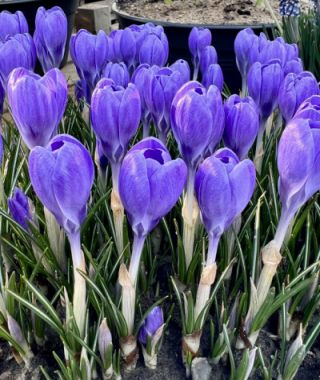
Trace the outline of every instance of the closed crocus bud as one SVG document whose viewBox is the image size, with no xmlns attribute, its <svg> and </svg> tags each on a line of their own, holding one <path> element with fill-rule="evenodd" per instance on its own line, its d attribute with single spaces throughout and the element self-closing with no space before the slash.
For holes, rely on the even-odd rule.
<svg viewBox="0 0 320 380">
<path fill-rule="evenodd" d="M 7 11 L 2 11 L 0 14 L 0 40 L 4 41 L 8 36 L 13 36 L 17 34 L 29 33 L 28 32 L 28 25 L 27 21 L 25 17 L 21 11 L 17 11 L 17 12 L 13 14 Z"/>
<path fill-rule="evenodd" d="M 183 83 L 190 81 L 190 67 L 187 61 L 180 59 L 173 63 L 170 67 L 171 70 L 180 72 Z"/>
<path fill-rule="evenodd" d="M 45 148 L 38 146 L 31 151 L 29 158 L 29 173 L 32 185 L 35 192 L 46 208 L 54 214 L 58 222 L 65 230 L 69 234 L 79 231 L 80 227 L 86 216 L 86 206 L 90 193 L 94 177 L 94 169 L 92 159 L 86 148 L 76 139 L 68 135 L 56 135 L 48 144 Z"/>
<path fill-rule="evenodd" d="M 113 370 L 112 366 L 113 350 L 113 346 L 111 333 L 106 321 L 106 318 L 104 318 L 99 328 L 98 341 L 99 352 L 103 363 L 104 371 L 104 379 L 110 379 L 112 378 Z"/>
<path fill-rule="evenodd" d="M 285 65 L 286 61 L 287 52 L 285 44 L 282 40 L 277 38 L 276 40 L 272 41 L 267 40 L 259 55 L 258 60 L 259 62 L 263 63 L 263 64 L 275 59 L 279 60 L 282 67 Z"/>
<path fill-rule="evenodd" d="M 168 46 L 168 42 L 166 36 L 164 35 L 160 37 L 155 34 L 149 34 L 145 39 L 140 48 L 139 53 L 139 61 L 142 65 L 142 63 L 146 63 L 150 65 L 165 66 L 168 59 L 169 50 Z"/>
<path fill-rule="evenodd" d="M 249 97 L 241 98 L 237 95 L 233 95 L 226 100 L 224 108 L 225 112 L 225 125 L 223 137 L 225 145 L 236 153 L 240 160 L 244 159 L 247 155 L 257 136 L 259 128 L 259 114 L 256 106 L 252 98 Z"/>
<path fill-rule="evenodd" d="M 299 107 L 294 116 L 294 118 L 296 118 L 309 119 L 312 123 L 314 125 L 318 127 L 320 124 L 320 96 L 314 95 L 304 101 Z"/>
<path fill-rule="evenodd" d="M 130 77 L 128 69 L 125 63 L 121 62 L 119 63 L 115 63 L 109 62 L 105 68 L 103 72 L 103 77 L 106 78 L 112 79 L 115 84 L 119 86 L 126 87 L 127 87 L 130 79 Z"/>
<path fill-rule="evenodd" d="M 138 129 L 141 113 L 141 103 L 138 89 L 133 84 L 129 84 L 126 89 L 115 85 L 110 79 L 102 79 L 98 84 L 92 96 L 91 107 L 91 120 L 93 129 L 97 137 L 101 144 L 102 151 L 111 163 L 120 163 L 126 153 L 127 147 L 130 140 L 134 135 Z"/>
<path fill-rule="evenodd" d="M 138 339 L 142 347 L 145 364 L 148 368 L 155 369 L 157 365 L 157 355 L 160 347 L 161 339 L 163 334 L 164 322 L 162 309 L 158 306 L 155 306 L 150 312 L 145 319 L 139 331 Z"/>
<path fill-rule="evenodd" d="M 145 98 L 147 106 L 151 113 L 156 126 L 158 130 L 161 141 L 165 143 L 166 141 L 167 135 L 170 129 L 170 111 L 172 102 L 175 95 L 183 83 L 180 72 L 171 70 L 170 68 L 162 68 L 154 74 L 147 77 L 145 84 Z"/>
<path fill-rule="evenodd" d="M 300 58 L 296 58 L 292 60 L 286 62 L 285 66 L 283 67 L 284 77 L 286 77 L 286 75 L 290 73 L 294 73 L 298 74 L 303 71 L 303 63 L 301 59 Z"/>
<path fill-rule="evenodd" d="M 56 6 L 47 10 L 43 7 L 38 8 L 35 21 L 35 32 L 33 36 L 38 58 L 45 73 L 52 68 L 59 68 L 64 56 L 65 49 L 67 38 L 68 27 L 66 15 L 60 7 Z"/>
<path fill-rule="evenodd" d="M 277 106 L 279 89 L 283 79 L 283 71 L 279 60 L 273 60 L 266 64 L 262 64 L 259 62 L 254 63 L 248 73 L 248 92 L 258 106 L 262 120 L 267 120 L 276 107 Z"/>
<path fill-rule="evenodd" d="M 51 138 L 56 132 L 58 126 L 63 116 L 67 101 L 67 95 L 68 91 L 67 84 L 65 77 L 58 69 L 53 69 L 48 72 L 42 77 L 21 67 L 13 71 L 9 77 L 7 89 L 8 95 L 8 100 L 13 118 L 26 145 L 31 149 L 37 145 L 46 146 Z"/>
<path fill-rule="evenodd" d="M 187 83 L 181 87 L 174 98 L 171 109 L 171 126 L 173 133 L 178 145 L 179 150 L 184 160 L 189 167 L 195 168 L 203 157 L 212 139 L 213 129 L 213 110 L 211 106 L 211 99 L 208 95 L 207 90 L 199 82 L 193 81 Z"/>
<path fill-rule="evenodd" d="M 297 110 L 300 105 L 308 98 L 313 95 L 319 95 L 319 87 L 316 79 L 311 72 L 304 71 L 303 73 L 297 74 L 292 73 L 287 75 L 283 81 L 282 85 L 280 86 L 278 99 L 280 111 L 286 122 L 288 122 L 293 116 Z"/>
<path fill-rule="evenodd" d="M 212 40 L 212 36 L 210 30 L 205 28 L 193 27 L 189 35 L 188 41 L 189 49 L 191 53 L 195 69 L 196 68 L 198 68 L 201 54 L 202 50 L 207 46 L 211 45 Z"/>
<path fill-rule="evenodd" d="M 71 37 L 70 46 L 70 53 L 73 61 L 76 66 L 78 74 L 80 78 L 86 80 L 91 92 L 92 92 L 98 82 L 101 78 L 108 59 L 109 45 L 109 41 L 104 31 L 100 31 L 96 36 L 83 29 Z"/>
<path fill-rule="evenodd" d="M 166 147 L 158 139 L 152 138 L 147 138 L 135 145 L 128 153 L 124 159 L 120 170 L 119 185 L 120 194 L 123 205 L 127 212 L 128 218 L 134 232 L 138 236 L 146 236 L 173 207 L 176 203 L 182 192 L 186 182 L 187 170 L 186 166 L 181 159 L 172 160 Z"/>
<path fill-rule="evenodd" d="M 11 215 L 14 220 L 26 230 L 28 230 L 28 222 L 32 220 L 32 216 L 30 211 L 29 202 L 28 198 L 22 190 L 18 188 L 15 188 L 12 198 L 8 198 L 8 207 Z"/>
<path fill-rule="evenodd" d="M 258 39 L 251 28 L 247 28 L 240 31 L 237 35 L 234 42 L 234 48 L 236 57 L 236 61 L 238 69 L 241 74 L 242 78 L 245 80 L 248 71 L 251 64 L 250 59 L 250 54 L 251 50 L 254 40 Z"/>
<path fill-rule="evenodd" d="M 282 206 L 282 210 L 280 219 L 274 239 L 279 250 L 284 240 L 287 229 L 296 211 L 311 197 L 320 189 L 320 180 L 319 176 L 320 168 L 320 122 L 319 113 L 310 113 L 311 119 L 303 119 L 299 116 L 291 120 L 284 130 L 280 139 L 278 149 L 277 162 L 279 173 L 279 193 Z"/>
<path fill-rule="evenodd" d="M 248 49 L 249 53 L 249 65 L 246 67 L 249 69 L 256 62 L 260 61 L 260 55 L 265 46 L 268 44 L 268 40 L 264 33 L 259 33 L 261 34 L 257 37 L 253 38 L 253 42 L 250 49 Z"/>
<path fill-rule="evenodd" d="M 114 59 L 118 62 L 124 62 L 129 68 L 133 67 L 135 63 L 136 49 L 136 41 L 134 32 L 129 28 L 124 28 L 126 29 L 114 31 L 111 37 L 113 41 Z"/>
<path fill-rule="evenodd" d="M 203 76 L 202 81 L 203 85 L 207 88 L 211 85 L 214 85 L 219 88 L 220 91 L 222 91 L 224 82 L 224 78 L 223 75 L 222 70 L 219 64 L 211 64 L 206 71 Z"/>
<path fill-rule="evenodd" d="M 286 43 L 284 43 L 286 48 L 286 60 L 287 62 L 299 58 L 299 49 L 297 44 L 295 43 L 290 44 Z"/>
<path fill-rule="evenodd" d="M 240 161 L 234 152 L 227 148 L 222 148 L 205 160 L 200 166 L 196 174 L 195 185 L 195 190 L 201 213 L 203 222 L 208 233 L 216 236 L 220 236 L 244 210 L 251 198 L 255 187 L 255 168 L 253 163 L 249 160 Z"/>
<path fill-rule="evenodd" d="M 208 69 L 211 64 L 217 64 L 218 62 L 218 58 L 216 50 L 213 46 L 207 46 L 201 51 L 200 56 L 200 65 L 199 63 L 201 74 L 204 75 L 207 71 Z"/>
<path fill-rule="evenodd" d="M 25 68 L 29 70 L 33 70 L 35 66 L 36 60 L 36 52 L 33 40 L 29 34 L 25 33 L 26 34 L 18 34 L 12 37 L 9 37 L 3 42 L 0 41 L 0 74 L 2 82 L 5 88 L 8 77 L 12 70 L 16 68 L 21 67 Z"/>
</svg>

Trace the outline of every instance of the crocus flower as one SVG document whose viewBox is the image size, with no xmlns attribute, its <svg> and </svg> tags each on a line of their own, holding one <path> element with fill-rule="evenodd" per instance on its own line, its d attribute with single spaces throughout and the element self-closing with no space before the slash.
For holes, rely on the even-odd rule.
<svg viewBox="0 0 320 380">
<path fill-rule="evenodd" d="M 286 75 L 290 73 L 294 73 L 298 74 L 303 71 L 303 64 L 301 59 L 300 58 L 296 58 L 286 62 L 285 66 L 283 68 L 284 77 L 286 77 Z"/>
<path fill-rule="evenodd" d="M 258 61 L 263 64 L 265 64 L 271 61 L 276 59 L 279 60 L 282 67 L 284 66 L 287 60 L 287 51 L 286 46 L 283 40 L 278 38 L 273 41 L 268 40 L 265 42 L 263 47 L 258 56 Z"/>
<path fill-rule="evenodd" d="M 320 96 L 318 96 L 314 95 L 304 101 L 299 107 L 294 116 L 294 118 L 298 118 L 307 119 L 311 120 L 313 125 L 318 126 L 320 121 Z"/>
<path fill-rule="evenodd" d="M 279 92 L 279 107 L 282 115 L 287 123 L 293 116 L 297 110 L 300 105 L 308 98 L 313 95 L 319 95 L 319 87 L 316 79 L 311 72 L 304 71 L 303 73 L 297 74 L 292 73 L 287 75 L 283 81 L 280 87 Z"/>
<path fill-rule="evenodd" d="M 26 230 L 28 230 L 28 222 L 32 220 L 32 216 L 30 210 L 28 198 L 22 190 L 18 188 L 15 188 L 12 198 L 8 198 L 8 207 L 11 215 L 14 220 Z"/>
<path fill-rule="evenodd" d="M 199 65 L 202 76 L 206 73 L 208 69 L 211 64 L 217 64 L 218 62 L 218 58 L 216 50 L 213 46 L 206 46 L 200 53 L 200 60 Z"/>
<path fill-rule="evenodd" d="M 100 31 L 96 36 L 82 29 L 76 34 L 71 37 L 70 46 L 70 53 L 73 61 L 76 66 L 78 74 L 80 78 L 86 80 L 91 92 L 92 92 L 98 82 L 101 78 L 108 59 L 109 47 L 109 41 L 104 31 Z"/>
<path fill-rule="evenodd" d="M 33 40 L 29 34 L 25 33 L 26 34 L 18 34 L 11 37 L 7 37 L 2 43 L 0 40 L 0 74 L 3 86 L 6 87 L 6 83 L 9 75 L 13 69 L 20 67 L 25 68 L 29 70 L 34 70 L 36 61 L 36 52 Z"/>
<path fill-rule="evenodd" d="M 293 60 L 298 59 L 299 57 L 299 49 L 297 44 L 295 43 L 290 44 L 286 43 L 283 41 L 284 45 L 285 43 L 286 51 L 286 60 L 287 62 Z"/>
<path fill-rule="evenodd" d="M 8 93 L 8 99 L 12 114 L 18 129 L 26 145 L 31 149 L 37 145 L 46 146 L 51 138 L 56 132 L 58 126 L 63 116 L 67 101 L 67 95 L 68 91 L 65 76 L 57 69 L 52 69 L 42 77 L 21 67 L 13 71 L 9 77 L 7 89 Z"/>
<path fill-rule="evenodd" d="M 246 157 L 257 136 L 259 128 L 259 114 L 256 106 L 252 98 L 249 97 L 241 98 L 237 95 L 233 95 L 226 100 L 224 108 L 225 112 L 225 126 L 223 138 L 225 145 L 234 151 L 241 160 Z"/>
<path fill-rule="evenodd" d="M 38 58 L 45 73 L 52 68 L 59 68 L 64 56 L 68 30 L 67 18 L 61 7 L 56 6 L 47 10 L 43 7 L 38 8 L 35 21 L 35 32 L 33 36 Z"/>
<path fill-rule="evenodd" d="M 151 137 L 141 141 L 130 150 L 124 159 L 120 170 L 119 183 L 119 189 L 122 202 L 127 212 L 129 221 L 136 236 L 143 239 L 174 206 L 182 192 L 186 181 L 187 170 L 184 162 L 180 159 L 171 160 L 170 154 L 164 145 L 157 139 Z"/>
<path fill-rule="evenodd" d="M 195 185 L 195 191 L 201 213 L 202 219 L 209 236 L 209 243 L 207 265 L 215 262 L 217 245 L 222 234 L 242 212 L 250 200 L 255 187 L 255 171 L 254 164 L 248 159 L 240 162 L 236 154 L 227 148 L 217 150 L 215 154 L 207 158 L 200 166 L 196 174 Z"/>
<path fill-rule="evenodd" d="M 183 83 L 190 81 L 190 67 L 187 61 L 180 59 L 173 63 L 170 67 L 171 70 L 175 71 L 179 71 L 181 75 Z"/>
<path fill-rule="evenodd" d="M 175 95 L 179 89 L 183 84 L 183 80 L 179 71 L 174 71 L 169 68 L 163 68 L 152 75 L 147 75 L 145 83 L 145 98 L 146 104 L 152 116 L 159 133 L 159 136 L 162 142 L 166 142 L 167 135 L 170 129 L 170 111 L 172 102 Z"/>
<path fill-rule="evenodd" d="M 126 29 L 113 31 L 109 34 L 113 42 L 113 49 L 114 55 L 113 59 L 117 62 L 124 62 L 130 69 L 134 67 L 135 63 L 136 49 L 136 41 L 134 33 L 130 28 L 124 28 Z"/>
<path fill-rule="evenodd" d="M 130 77 L 128 69 L 125 63 L 121 62 L 119 63 L 115 63 L 109 62 L 106 66 L 103 72 L 103 77 L 112 79 L 115 84 L 119 86 L 126 87 L 127 87 L 130 79 Z"/>
<path fill-rule="evenodd" d="M 250 62 L 250 54 L 252 46 L 254 42 L 258 37 L 256 36 L 251 28 L 247 28 L 240 31 L 237 35 L 234 42 L 234 47 L 236 58 L 237 67 L 241 74 L 243 82 L 243 87 L 245 84 L 248 71 L 252 62 Z"/>
<path fill-rule="evenodd" d="M 269 117 L 276 107 L 277 105 L 279 89 L 283 79 L 283 73 L 280 62 L 277 60 L 273 60 L 266 64 L 261 64 L 260 62 L 256 62 L 249 71 L 248 76 L 248 87 L 249 95 L 253 98 L 257 105 L 262 119 L 265 120 Z"/>
<path fill-rule="evenodd" d="M 194 69 L 193 79 L 196 80 L 198 75 L 200 59 L 202 50 L 207 46 L 211 45 L 212 40 L 212 36 L 210 30 L 205 28 L 193 27 L 189 35 L 188 42 L 190 52 L 191 52 Z"/>
<path fill-rule="evenodd" d="M 153 65 L 164 66 L 168 59 L 169 50 L 167 38 L 164 33 L 160 36 L 153 34 L 149 34 L 145 39 L 140 48 L 139 53 L 139 61 L 141 64 L 146 63 L 152 66 Z"/>
<path fill-rule="evenodd" d="M 254 35 L 252 44 L 248 50 L 249 52 L 248 59 L 249 57 L 249 64 L 247 67 L 248 71 L 254 63 L 260 61 L 259 57 L 261 53 L 264 48 L 268 43 L 268 40 L 265 34 L 262 31 L 259 36 L 255 36 Z"/>
<path fill-rule="evenodd" d="M 202 81 L 203 85 L 208 89 L 210 85 L 214 85 L 219 88 L 220 91 L 222 91 L 224 82 L 224 79 L 222 70 L 219 64 L 211 64 L 207 69 L 203 75 Z"/>
<path fill-rule="evenodd" d="M 13 36 L 17 34 L 29 33 L 28 32 L 28 25 L 27 21 L 25 17 L 21 11 L 17 11 L 17 12 L 13 14 L 10 12 L 6 11 L 2 11 L 0 14 L 0 26 L 1 24 L 0 33 L 0 40 L 5 41 L 8 36 Z"/>
<path fill-rule="evenodd" d="M 102 360 L 104 368 L 104 376 L 109 379 L 112 377 L 113 373 L 112 359 L 113 353 L 113 349 L 112 336 L 109 328 L 107 324 L 106 318 L 104 318 L 99 327 L 98 342 L 98 344 L 100 356 Z"/>
<path fill-rule="evenodd" d="M 80 240 L 80 228 L 86 216 L 87 210 L 87 204 L 94 178 L 94 167 L 92 159 L 87 149 L 76 139 L 68 135 L 57 135 L 50 141 L 46 147 L 42 147 L 38 146 L 33 148 L 29 156 L 29 172 L 31 183 L 36 194 L 43 204 L 55 217 L 60 226 L 64 228 L 68 236 L 71 248 L 74 273 L 74 282 L 73 309 L 77 325 L 81 336 L 84 334 L 84 326 L 86 310 L 86 281 L 78 272 L 78 270 L 86 272 L 84 255 L 81 249 Z"/>
</svg>

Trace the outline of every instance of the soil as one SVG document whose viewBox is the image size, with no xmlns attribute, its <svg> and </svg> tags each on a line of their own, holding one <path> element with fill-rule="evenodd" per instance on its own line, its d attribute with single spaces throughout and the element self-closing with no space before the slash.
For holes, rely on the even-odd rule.
<svg viewBox="0 0 320 380">
<path fill-rule="evenodd" d="M 123 11 L 135 16 L 145 17 L 154 20 L 158 20 L 177 23 L 202 24 L 236 24 L 240 25 L 269 24 L 274 23 L 271 13 L 262 1 L 262 5 L 256 6 L 256 0 L 118 0 L 118 8 Z M 279 18 L 279 0 L 268 0 L 275 14 Z M 302 8 L 305 9 L 309 6 L 309 0 L 301 0 Z"/>
</svg>

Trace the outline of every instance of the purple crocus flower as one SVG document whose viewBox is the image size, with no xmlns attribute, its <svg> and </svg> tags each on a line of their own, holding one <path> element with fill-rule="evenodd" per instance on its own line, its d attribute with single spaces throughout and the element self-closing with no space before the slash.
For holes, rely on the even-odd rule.
<svg viewBox="0 0 320 380">
<path fill-rule="evenodd" d="M 71 37 L 70 46 L 70 53 L 73 61 L 77 69 L 78 74 L 80 78 L 85 80 L 90 88 L 90 92 L 92 92 L 98 82 L 101 78 L 108 59 L 109 47 L 109 41 L 104 31 L 100 31 L 96 36 L 83 29 Z"/>
<path fill-rule="evenodd" d="M 318 96 L 314 95 L 304 101 L 299 107 L 294 116 L 294 118 L 298 118 L 307 119 L 311 120 L 312 124 L 313 125 L 318 126 L 320 121 L 320 96 Z"/>
<path fill-rule="evenodd" d="M 199 66 L 201 54 L 202 50 L 207 46 L 211 45 L 212 37 L 211 33 L 209 29 L 197 27 L 193 27 L 189 35 L 188 42 L 190 52 L 191 52 L 194 69 L 193 79 L 196 80 L 198 76 Z"/>
<path fill-rule="evenodd" d="M 301 118 L 302 114 L 291 120 L 284 130 L 279 143 L 277 161 L 279 173 L 279 193 L 282 205 L 281 215 L 274 239 L 279 250 L 283 243 L 287 229 L 297 210 L 311 197 L 320 189 L 320 123 L 319 112 L 312 112 L 313 105 L 307 102 L 303 106 L 304 110 L 310 110 L 309 119 Z M 318 95 L 314 98 L 320 98 Z"/>
<path fill-rule="evenodd" d="M 147 35 L 140 48 L 139 53 L 139 60 L 140 64 L 146 63 L 150 65 L 165 66 L 168 59 L 169 50 L 167 38 L 164 33 L 160 36 L 152 33 Z"/>
<path fill-rule="evenodd" d="M 62 72 L 57 69 L 53 69 L 49 71 L 42 77 L 34 73 L 23 68 L 17 68 L 9 76 L 7 89 L 8 95 L 8 100 L 13 118 L 26 145 L 31 149 L 37 145 L 46 146 L 55 133 L 64 113 L 67 102 L 67 92 L 68 94 L 67 82 Z"/>
<path fill-rule="evenodd" d="M 126 87 L 127 87 L 130 79 L 130 77 L 128 69 L 125 63 L 124 62 L 116 63 L 109 62 L 106 66 L 103 72 L 103 77 L 106 78 L 112 79 L 115 84 L 119 86 Z"/>
<path fill-rule="evenodd" d="M 183 83 L 190 81 L 190 67 L 187 61 L 180 59 L 173 63 L 170 67 L 171 70 L 180 72 Z"/>
<path fill-rule="evenodd" d="M 258 56 L 258 61 L 263 64 L 265 64 L 271 61 L 276 59 L 279 60 L 282 67 L 284 66 L 287 60 L 287 51 L 286 46 L 283 40 L 278 38 L 276 40 L 272 41 L 268 40 L 265 42 L 263 47 Z"/>
<path fill-rule="evenodd" d="M 226 100 L 224 108 L 225 112 L 225 126 L 223 138 L 225 145 L 234 151 L 241 160 L 246 157 L 257 136 L 259 128 L 259 114 L 256 106 L 252 98 L 249 97 L 241 98 L 237 95 L 232 95 Z"/>
<path fill-rule="evenodd" d="M 150 312 L 145 319 L 139 331 L 138 339 L 140 343 L 146 347 L 148 339 L 152 339 L 161 326 L 163 326 L 164 322 L 163 313 L 162 309 L 158 306 L 155 306 Z"/>
<path fill-rule="evenodd" d="M 253 40 L 252 44 L 248 50 L 249 52 L 248 59 L 249 57 L 249 64 L 247 67 L 248 71 L 254 63 L 260 61 L 260 55 L 264 48 L 268 43 L 268 39 L 264 33 L 260 33 L 260 35 L 253 38 Z"/>
<path fill-rule="evenodd" d="M 170 129 L 170 111 L 172 102 L 175 95 L 179 89 L 183 84 L 183 80 L 179 71 L 174 71 L 167 67 L 159 70 L 155 73 L 146 77 L 145 86 L 145 98 L 146 104 L 152 116 L 159 133 L 159 137 L 165 144 L 167 137 L 167 135 Z"/>
<path fill-rule="evenodd" d="M 204 76 L 208 69 L 210 65 L 219 63 L 218 62 L 218 58 L 216 50 L 213 46 L 206 46 L 200 53 L 200 60 L 199 65 L 202 76 Z"/>
<path fill-rule="evenodd" d="M 25 194 L 20 188 L 15 188 L 13 196 L 10 198 L 8 198 L 8 207 L 11 215 L 14 220 L 26 230 L 28 230 L 28 222 L 32 220 L 32 216 L 30 210 L 28 197 Z"/>
<path fill-rule="evenodd" d="M 141 141 L 130 150 L 124 159 L 120 170 L 119 183 L 119 189 L 122 202 L 127 212 L 129 221 L 136 236 L 142 238 L 144 238 L 172 208 L 176 203 L 182 192 L 186 182 L 187 170 L 186 166 L 181 159 L 172 160 L 168 151 L 164 144 L 157 139 L 151 137 Z"/>
<path fill-rule="evenodd" d="M 40 62 L 44 72 L 46 72 L 53 68 L 59 68 L 64 56 L 65 49 L 67 38 L 68 27 L 66 15 L 60 7 L 56 6 L 47 10 L 43 7 L 38 8 L 35 21 L 35 32 L 33 36 L 38 58 Z"/>
<path fill-rule="evenodd" d="M 203 85 L 208 89 L 210 85 L 214 85 L 219 88 L 220 91 L 222 91 L 224 82 L 224 79 L 222 70 L 219 64 L 211 64 L 207 69 L 204 74 L 202 80 Z"/>
<path fill-rule="evenodd" d="M 283 67 L 284 77 L 285 77 L 290 73 L 294 73 L 298 74 L 302 72 L 303 70 L 303 63 L 301 59 L 300 58 L 296 58 L 286 62 L 285 66 Z"/>
<path fill-rule="evenodd" d="M 131 82 L 125 90 L 123 87 L 117 86 L 109 79 L 103 78 L 98 84 L 92 96 L 91 107 L 91 120 L 93 129 L 101 145 L 102 151 L 110 162 L 114 170 L 118 172 L 120 163 L 125 155 L 130 140 L 135 134 L 138 128 L 141 114 L 141 103 L 138 89 Z"/>
<path fill-rule="evenodd" d="M 34 70 L 36 61 L 36 52 L 33 40 L 29 34 L 25 33 L 26 34 L 18 34 L 14 36 L 8 37 L 2 43 L 0 40 L 0 75 L 2 83 L 5 89 L 8 77 L 12 70 L 16 68 L 21 67 L 25 68 L 29 70 Z"/>
<path fill-rule="evenodd" d="M 10 12 L 6 11 L 2 11 L 0 14 L 0 26 L 1 24 L 0 33 L 0 40 L 5 41 L 8 36 L 13 36 L 17 34 L 29 33 L 27 20 L 21 11 L 17 11 L 17 12 L 13 14 Z"/>
<path fill-rule="evenodd" d="M 131 28 L 124 28 L 126 29 L 111 31 L 110 36 L 113 42 L 113 49 L 114 55 L 113 59 L 117 62 L 124 62 L 130 69 L 134 67 L 135 63 L 136 49 L 136 42 L 135 35 Z"/>
<path fill-rule="evenodd" d="M 92 100 L 90 99 L 91 95 L 90 90 L 87 83 L 84 79 L 80 79 L 76 82 L 75 89 L 75 94 L 77 102 L 80 103 L 84 100 L 88 103 Z"/>
<path fill-rule="evenodd" d="M 247 74 L 252 62 L 250 60 L 250 54 L 254 41 L 258 39 L 251 28 L 247 28 L 240 31 L 237 35 L 234 42 L 234 48 L 236 57 L 236 61 L 238 69 L 241 74 L 243 82 L 243 86 L 245 85 Z"/>
<path fill-rule="evenodd" d="M 287 123 L 291 119 L 299 107 L 303 102 L 305 100 L 313 95 L 319 95 L 319 87 L 316 79 L 312 73 L 305 70 L 303 73 L 297 74 L 292 73 L 287 75 L 284 80 L 280 87 L 279 94 L 279 106 L 281 113 Z"/>
<path fill-rule="evenodd" d="M 250 69 L 248 75 L 248 90 L 249 94 L 255 101 L 259 109 L 260 115 L 262 120 L 267 120 L 276 107 L 277 105 L 279 89 L 283 79 L 283 73 L 280 62 L 277 60 L 273 60 L 266 64 L 262 64 L 259 62 L 254 63 Z"/>
<path fill-rule="evenodd" d="M 254 164 L 248 159 L 240 162 L 236 154 L 229 149 L 224 148 L 218 150 L 215 154 L 206 159 L 200 166 L 196 174 L 195 185 L 195 191 L 201 213 L 202 219 L 209 236 L 209 240 L 208 255 L 206 265 L 209 265 L 215 262 L 218 243 L 220 238 L 224 231 L 229 228 L 236 217 L 240 215 L 247 205 L 251 198 L 255 187 L 255 177 L 256 179 Z"/>
</svg>

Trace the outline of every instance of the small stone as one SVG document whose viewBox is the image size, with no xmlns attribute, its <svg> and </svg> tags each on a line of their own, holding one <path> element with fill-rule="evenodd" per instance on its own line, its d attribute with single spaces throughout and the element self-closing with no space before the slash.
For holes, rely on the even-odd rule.
<svg viewBox="0 0 320 380">
<path fill-rule="evenodd" d="M 192 362 L 191 370 L 192 376 L 192 380 L 209 380 L 210 378 L 212 369 L 207 359 L 202 357 L 197 357 L 199 358 L 195 358 Z"/>
<path fill-rule="evenodd" d="M 0 380 L 5 380 L 10 379 L 10 376 L 12 376 L 12 373 L 9 371 L 7 371 L 3 373 L 0 375 Z"/>
</svg>

